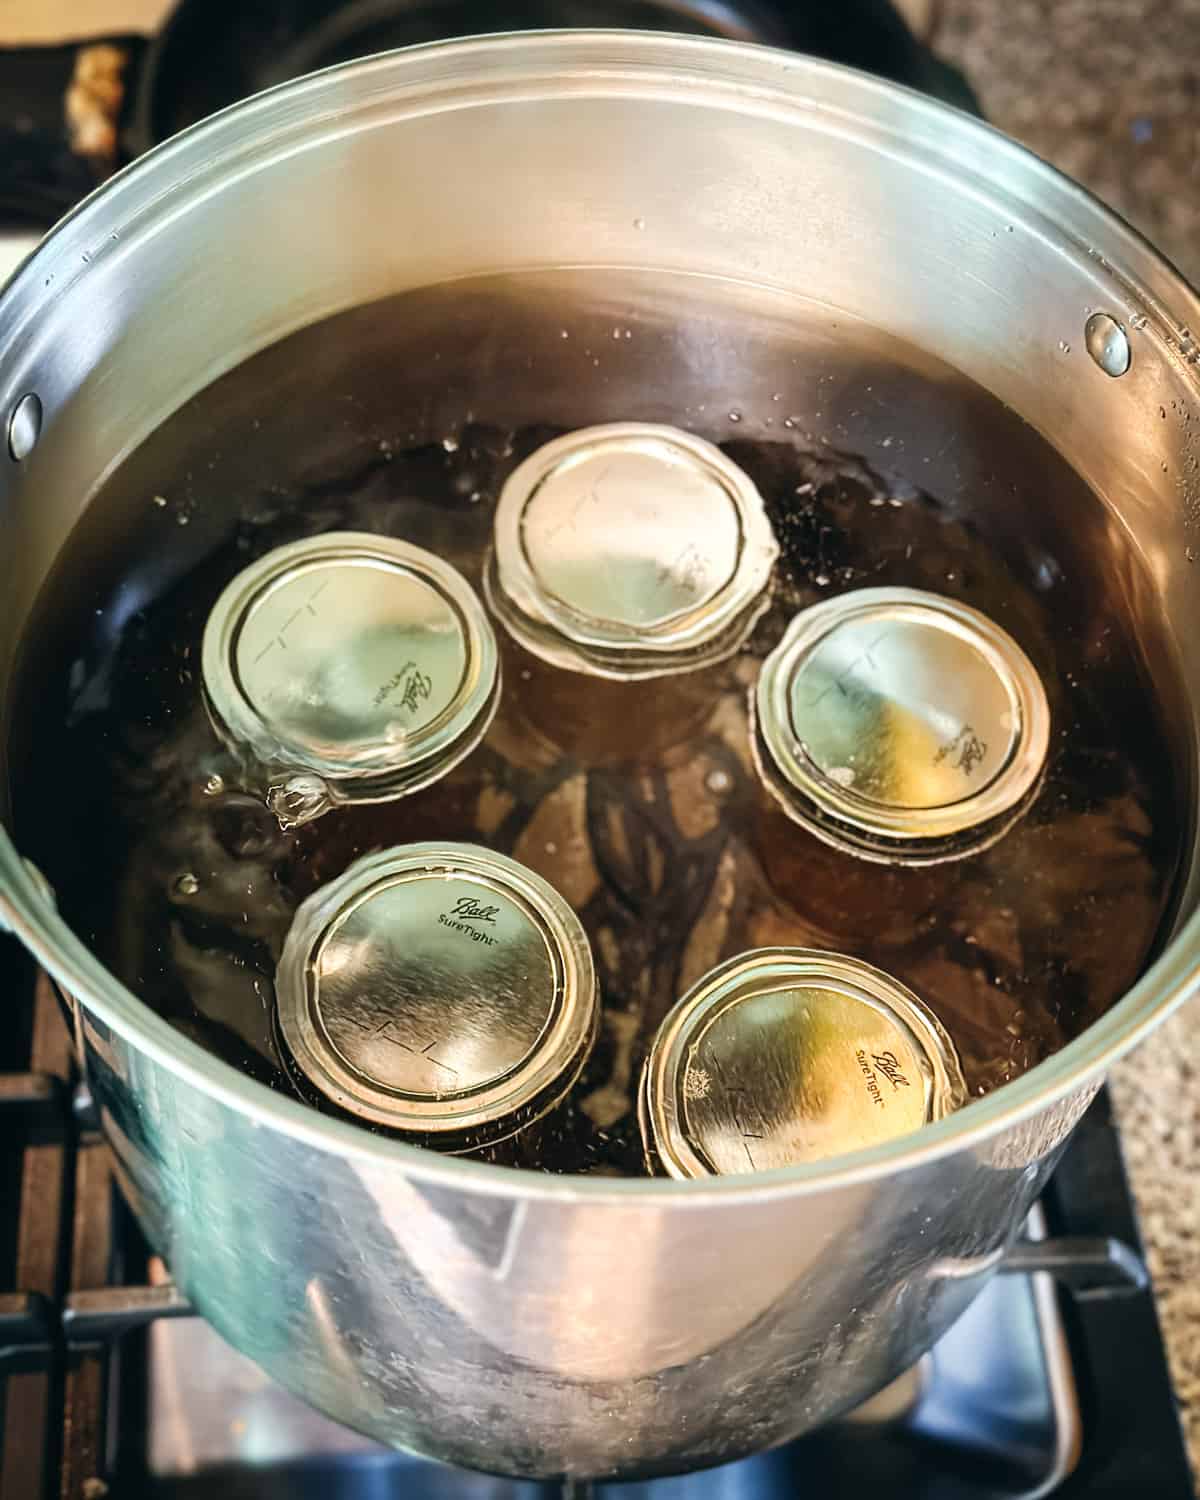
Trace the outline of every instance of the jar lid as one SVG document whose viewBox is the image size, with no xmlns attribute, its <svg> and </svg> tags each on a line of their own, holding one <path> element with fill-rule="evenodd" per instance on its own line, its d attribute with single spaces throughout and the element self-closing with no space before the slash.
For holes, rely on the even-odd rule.
<svg viewBox="0 0 1200 1500">
<path fill-rule="evenodd" d="M 927 864 L 976 852 L 1002 835 L 1027 804 L 1039 781 L 1049 744 L 1050 716 L 1045 690 L 1031 662 L 1013 639 L 985 615 L 953 600 L 908 588 L 855 590 L 799 613 L 762 667 L 754 697 L 755 753 L 764 781 L 789 815 L 831 844 L 872 859 Z"/>
<path fill-rule="evenodd" d="M 643 678 L 697 669 L 735 652 L 766 605 L 766 593 L 778 549 L 758 491 L 746 475 L 713 444 L 665 425 L 622 423 L 582 429 L 546 444 L 517 467 L 504 485 L 496 511 L 493 555 L 485 580 L 490 604 L 517 641 L 540 658 L 576 671 L 615 678 Z"/>
<path fill-rule="evenodd" d="M 640 1100 L 641 1126 L 648 1158 L 676 1177 L 690 1178 L 782 1168 L 863 1149 L 920 1128 L 965 1103 L 966 1091 L 952 1041 L 931 1011 L 904 985 L 854 957 L 797 948 L 768 948 L 744 953 L 709 972 L 669 1013 L 655 1037 L 643 1073 Z"/>
<path fill-rule="evenodd" d="M 237 575 L 221 594 L 206 622 L 202 653 L 204 687 L 214 725 L 225 740 L 283 779 L 268 799 L 286 826 L 304 822 L 336 803 L 390 800 L 426 786 L 457 764 L 483 738 L 498 702 L 499 672 L 495 639 L 481 602 L 460 574 L 438 557 L 404 542 L 372 534 L 344 532 L 320 535 L 275 549 Z"/>
<path fill-rule="evenodd" d="M 471 845 L 429 842 L 394 848 L 365 857 L 300 905 L 285 942 L 275 978 L 280 1033 L 301 1073 L 328 1101 L 365 1122 L 419 1135 L 429 1144 L 462 1150 L 505 1139 L 558 1103 L 578 1076 L 595 1039 L 599 1001 L 591 953 L 580 921 L 562 897 L 540 877 L 511 859 Z"/>
</svg>

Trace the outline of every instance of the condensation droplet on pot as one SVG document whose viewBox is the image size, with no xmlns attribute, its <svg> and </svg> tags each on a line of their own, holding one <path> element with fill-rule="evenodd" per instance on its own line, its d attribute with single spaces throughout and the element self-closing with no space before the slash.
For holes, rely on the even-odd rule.
<svg viewBox="0 0 1200 1500">
<path fill-rule="evenodd" d="M 39 397 L 31 392 L 22 397 L 13 409 L 9 420 L 8 433 L 8 444 L 10 455 L 14 461 L 21 462 L 32 452 L 40 437 L 43 417 L 43 408 Z"/>
<path fill-rule="evenodd" d="M 734 423 L 740 423 L 742 419 L 742 415 L 739 411 L 733 410 L 728 413 L 729 420 Z"/>
<path fill-rule="evenodd" d="M 1164 406 L 1160 405 L 1159 408 L 1159 414 L 1161 419 L 1165 421 L 1167 417 L 1167 413 Z"/>
<path fill-rule="evenodd" d="M 194 896 L 199 891 L 199 881 L 196 875 L 190 871 L 178 875 L 173 884 L 173 891 L 177 896 L 186 897 Z"/>
<path fill-rule="evenodd" d="M 1066 340 L 1059 340 L 1058 347 L 1059 351 L 1065 355 L 1071 353 L 1071 346 Z"/>
<path fill-rule="evenodd" d="M 638 217 L 633 220 L 633 227 L 640 232 L 646 228 L 646 221 L 643 217 Z"/>
<path fill-rule="evenodd" d="M 1143 314 L 1136 314 L 1130 317 L 1130 327 L 1135 330 L 1139 331 L 1147 326 L 1148 320 L 1147 316 Z"/>
<path fill-rule="evenodd" d="M 1123 328 L 1108 313 L 1096 312 L 1089 317 L 1085 326 L 1085 340 L 1088 353 L 1096 364 L 1108 375 L 1115 378 L 1124 375 L 1130 367 L 1131 353 L 1127 336 Z"/>
<path fill-rule="evenodd" d="M 1197 553 L 1193 548 L 1187 547 L 1185 550 L 1185 557 L 1188 563 L 1193 563 L 1196 561 Z"/>
</svg>

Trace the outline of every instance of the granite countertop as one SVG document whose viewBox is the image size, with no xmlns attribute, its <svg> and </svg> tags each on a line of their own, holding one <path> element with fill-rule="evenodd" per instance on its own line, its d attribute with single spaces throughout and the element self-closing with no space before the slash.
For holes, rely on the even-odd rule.
<svg viewBox="0 0 1200 1500">
<path fill-rule="evenodd" d="M 1090 188 L 1157 245 L 1194 284 L 1200 287 L 1200 0 L 942 0 L 934 25 L 933 45 L 966 72 L 990 121 Z M 1194 1060 L 1200 1049 L 1200 1002 L 1190 1004 L 1119 1068 L 1112 1082 L 1194 1468 L 1200 1474 L 1200 1070 Z"/>
</svg>

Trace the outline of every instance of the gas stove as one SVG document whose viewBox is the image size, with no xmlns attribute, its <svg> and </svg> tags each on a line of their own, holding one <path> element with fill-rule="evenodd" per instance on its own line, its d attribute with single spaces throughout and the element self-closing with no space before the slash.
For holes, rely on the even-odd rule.
<svg viewBox="0 0 1200 1500">
<path fill-rule="evenodd" d="M 534 1484 L 465 1473 L 381 1448 L 304 1407 L 223 1342 L 173 1288 L 168 1269 L 148 1250 L 122 1200 L 86 1094 L 75 1076 L 67 1027 L 53 989 L 12 944 L 0 946 L 0 982 L 10 1021 L 0 1042 L 0 1500 L 99 1500 L 115 1497 L 323 1500 L 531 1500 L 537 1495 L 614 1500 L 782 1500 L 886 1491 L 893 1500 L 1008 1500 L 1038 1496 L 1179 1500 L 1194 1494 L 1115 1124 L 1103 1094 L 1085 1118 L 1015 1251 L 984 1293 L 919 1366 L 844 1421 L 780 1450 L 707 1472 L 634 1484 Z M 115 39 L 124 60 L 116 129 L 108 155 L 80 157 L 64 132 L 64 97 L 79 73 L 79 48 L 0 54 L 0 267 L 1 282 L 55 216 L 122 160 L 194 117 L 290 73 L 400 41 L 428 39 L 453 11 L 460 31 L 532 23 L 630 24 L 635 0 L 514 7 L 365 0 L 182 0 L 157 40 Z M 914 41 L 884 0 L 844 0 L 839 7 L 681 3 L 654 7 L 689 28 L 801 47 L 872 69 L 970 108 L 965 83 Z"/>
</svg>

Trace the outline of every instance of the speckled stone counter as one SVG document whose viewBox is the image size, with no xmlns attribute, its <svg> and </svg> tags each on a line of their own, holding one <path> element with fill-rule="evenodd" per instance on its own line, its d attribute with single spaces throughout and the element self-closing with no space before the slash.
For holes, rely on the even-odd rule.
<svg viewBox="0 0 1200 1500">
<path fill-rule="evenodd" d="M 943 0 L 933 34 L 936 48 L 966 71 L 990 120 L 1101 196 L 1160 248 L 1194 284 L 1200 285 L 1200 0 Z M 1163 1323 L 1195 1468 L 1200 1474 L 1200 1067 L 1200 1000 L 1178 1015 L 1119 1069 L 1113 1084 Z"/>
</svg>

